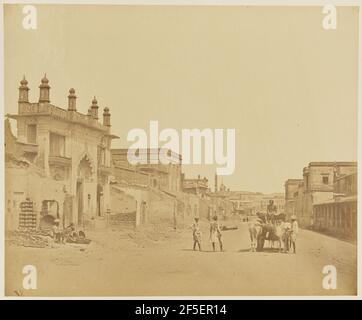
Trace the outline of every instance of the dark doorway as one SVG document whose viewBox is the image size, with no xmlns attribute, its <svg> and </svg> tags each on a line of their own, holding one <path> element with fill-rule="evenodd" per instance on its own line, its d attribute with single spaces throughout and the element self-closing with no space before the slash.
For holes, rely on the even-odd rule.
<svg viewBox="0 0 362 320">
<path fill-rule="evenodd" d="M 83 224 L 83 181 L 77 181 L 77 186 L 76 190 L 77 200 L 78 218 L 78 226 L 82 226 Z"/>
<path fill-rule="evenodd" d="M 74 196 L 72 196 L 68 194 L 66 194 L 65 199 L 63 203 L 63 218 L 64 226 L 68 226 L 72 221 L 73 223 L 73 204 Z"/>
<path fill-rule="evenodd" d="M 102 216 L 102 204 L 101 206 L 102 202 L 103 192 L 103 188 L 99 183 L 97 186 L 97 216 Z"/>
</svg>

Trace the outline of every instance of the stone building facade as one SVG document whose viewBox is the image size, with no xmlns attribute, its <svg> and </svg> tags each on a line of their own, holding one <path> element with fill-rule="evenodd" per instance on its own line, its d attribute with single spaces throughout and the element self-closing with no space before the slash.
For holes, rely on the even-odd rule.
<svg viewBox="0 0 362 320">
<path fill-rule="evenodd" d="M 230 196 L 229 199 L 233 204 L 233 208 L 234 212 L 243 215 L 252 215 L 256 214 L 256 212 L 260 210 L 260 201 L 263 195 L 263 194 L 258 192 L 240 191 L 232 191 Z"/>
<path fill-rule="evenodd" d="M 234 208 L 234 212 L 239 214 L 250 215 L 254 215 L 259 212 L 265 213 L 270 200 L 273 200 L 277 208 L 278 213 L 284 213 L 284 209 L 285 203 L 284 194 L 279 193 L 265 194 L 259 192 L 237 191 L 231 191 L 229 199 L 233 204 Z"/>
<path fill-rule="evenodd" d="M 358 177 L 356 173 L 336 177 L 334 184 L 334 193 L 333 198 L 313 204 L 313 218 L 314 222 L 313 225 L 316 230 L 326 231 L 347 236 L 356 239 L 357 233 L 357 183 Z"/>
<path fill-rule="evenodd" d="M 50 103 L 50 88 L 48 79 L 44 76 L 39 87 L 40 91 L 38 102 L 29 102 L 27 80 L 23 79 L 19 88 L 18 114 L 7 114 L 7 118 L 16 120 L 17 128 L 17 138 L 12 134 L 8 124 L 5 144 L 6 162 L 5 166 L 6 184 L 6 192 L 7 228 L 16 230 L 18 226 L 17 218 L 19 207 L 19 203 L 27 198 L 33 201 L 39 226 L 46 215 L 60 219 L 62 225 L 67 225 L 72 222 L 79 227 L 101 224 L 109 203 L 109 183 L 111 171 L 111 156 L 110 152 L 112 139 L 118 138 L 111 134 L 110 115 L 108 107 L 103 109 L 103 123 L 99 122 L 98 105 L 97 101 L 94 97 L 86 115 L 77 111 L 75 89 L 69 89 L 67 110 Z"/>
<path fill-rule="evenodd" d="M 297 183 L 291 188 L 289 183 L 289 189 L 286 188 L 286 192 L 285 197 L 288 198 L 289 204 L 293 204 L 293 207 L 288 207 L 289 212 L 293 211 L 293 213 L 297 216 L 299 223 L 302 227 L 309 227 L 313 226 L 315 222 L 313 218 L 313 204 L 320 203 L 332 199 L 334 195 L 334 183 L 338 177 L 351 174 L 357 172 L 357 162 L 310 162 L 308 166 L 303 169 L 303 179 Z M 288 190 L 294 190 L 293 199 L 291 199 L 291 193 L 286 194 Z"/>
<path fill-rule="evenodd" d="M 195 179 L 187 178 L 183 178 L 182 181 L 182 186 L 183 192 L 198 195 L 204 198 L 209 191 L 208 183 L 208 179 L 206 177 L 202 178 L 199 176 Z"/>
<path fill-rule="evenodd" d="M 296 213 L 295 210 L 295 206 L 296 198 L 298 194 L 299 186 L 303 181 L 302 179 L 288 179 L 285 183 L 284 185 L 285 189 L 285 210 L 286 218 L 288 219 L 293 215 Z"/>
<path fill-rule="evenodd" d="M 142 149 L 138 151 L 140 154 L 144 154 L 145 159 L 147 159 L 147 163 L 131 164 L 128 160 L 128 149 L 112 149 L 111 152 L 112 161 L 115 175 L 118 180 L 122 179 L 128 182 L 132 183 L 132 179 L 136 179 L 144 184 L 146 184 L 150 187 L 173 192 L 182 192 L 182 183 L 181 156 L 169 150 L 167 150 L 170 159 L 170 163 L 164 164 L 159 161 L 156 163 L 151 163 L 150 159 L 157 159 L 160 152 L 166 150 L 159 149 Z"/>
</svg>

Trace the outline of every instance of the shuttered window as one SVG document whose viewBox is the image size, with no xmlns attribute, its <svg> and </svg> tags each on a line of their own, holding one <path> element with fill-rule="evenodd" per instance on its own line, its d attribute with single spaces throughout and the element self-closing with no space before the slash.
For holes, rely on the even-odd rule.
<svg viewBox="0 0 362 320">
<path fill-rule="evenodd" d="M 65 136 L 53 133 L 50 133 L 50 156 L 57 156 L 64 157 L 65 155 Z"/>
<path fill-rule="evenodd" d="M 34 145 L 37 141 L 37 126 L 36 124 L 32 124 L 27 126 L 27 142 L 30 143 L 34 143 Z"/>
</svg>

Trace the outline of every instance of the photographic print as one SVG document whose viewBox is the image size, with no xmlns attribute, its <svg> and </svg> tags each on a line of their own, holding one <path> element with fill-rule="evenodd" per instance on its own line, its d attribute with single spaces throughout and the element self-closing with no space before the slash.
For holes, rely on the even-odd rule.
<svg viewBox="0 0 362 320">
<path fill-rule="evenodd" d="M 4 4 L 4 221 L 5 297 L 230 297 L 357 296 L 357 134 L 359 37 L 359 6 L 291 5 L 156 4 L 10 4 Z"/>
</svg>

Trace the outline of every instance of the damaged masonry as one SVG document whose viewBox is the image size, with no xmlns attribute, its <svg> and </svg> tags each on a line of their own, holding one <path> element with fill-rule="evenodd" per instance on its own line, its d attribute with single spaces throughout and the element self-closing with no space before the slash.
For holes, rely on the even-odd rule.
<svg viewBox="0 0 362 320">
<path fill-rule="evenodd" d="M 37 233 L 51 231 L 54 225 L 58 224 L 60 229 L 66 229 L 70 224 L 77 230 L 93 230 L 116 224 L 139 226 L 143 224 L 164 222 L 174 228 L 185 224 L 189 225 L 194 217 L 209 219 L 211 215 L 220 214 L 225 218 L 232 213 L 232 204 L 225 196 L 211 193 L 207 178 L 186 179 L 182 171 L 182 160 L 179 154 L 166 150 L 172 162 L 168 164 L 157 163 L 132 165 L 127 158 L 127 149 L 111 149 L 111 141 L 119 137 L 112 134 L 109 108 L 103 108 L 103 122 L 99 121 L 98 102 L 94 96 L 87 114 L 80 113 L 77 109 L 75 89 L 70 88 L 68 98 L 67 110 L 51 104 L 49 81 L 45 75 L 40 84 L 39 102 L 29 102 L 28 93 L 29 89 L 27 79 L 21 80 L 19 89 L 18 114 L 8 114 L 5 122 L 6 230 Z M 152 158 L 161 150 L 157 149 L 142 149 L 148 158 Z M 9 118 L 17 121 L 17 138 L 12 132 Z"/>
<path fill-rule="evenodd" d="M 102 124 L 98 119 L 98 105 L 95 96 L 87 114 L 83 114 L 77 111 L 75 90 L 70 88 L 68 98 L 68 108 L 64 109 L 50 103 L 50 87 L 46 74 L 41 81 L 40 87 L 39 101 L 34 103 L 28 100 L 28 83 L 24 76 L 19 89 L 18 114 L 8 116 L 5 125 L 5 155 L 6 199 L 6 230 L 28 230 L 47 229 L 58 218 L 60 227 L 64 228 L 71 223 L 79 228 L 94 227 L 105 224 L 105 216 L 110 199 L 110 185 L 111 164 L 110 153 L 111 141 L 117 137 L 110 133 L 110 115 L 108 107 L 104 108 Z M 9 119 L 15 119 L 17 123 L 17 138 L 12 134 Z"/>
</svg>

